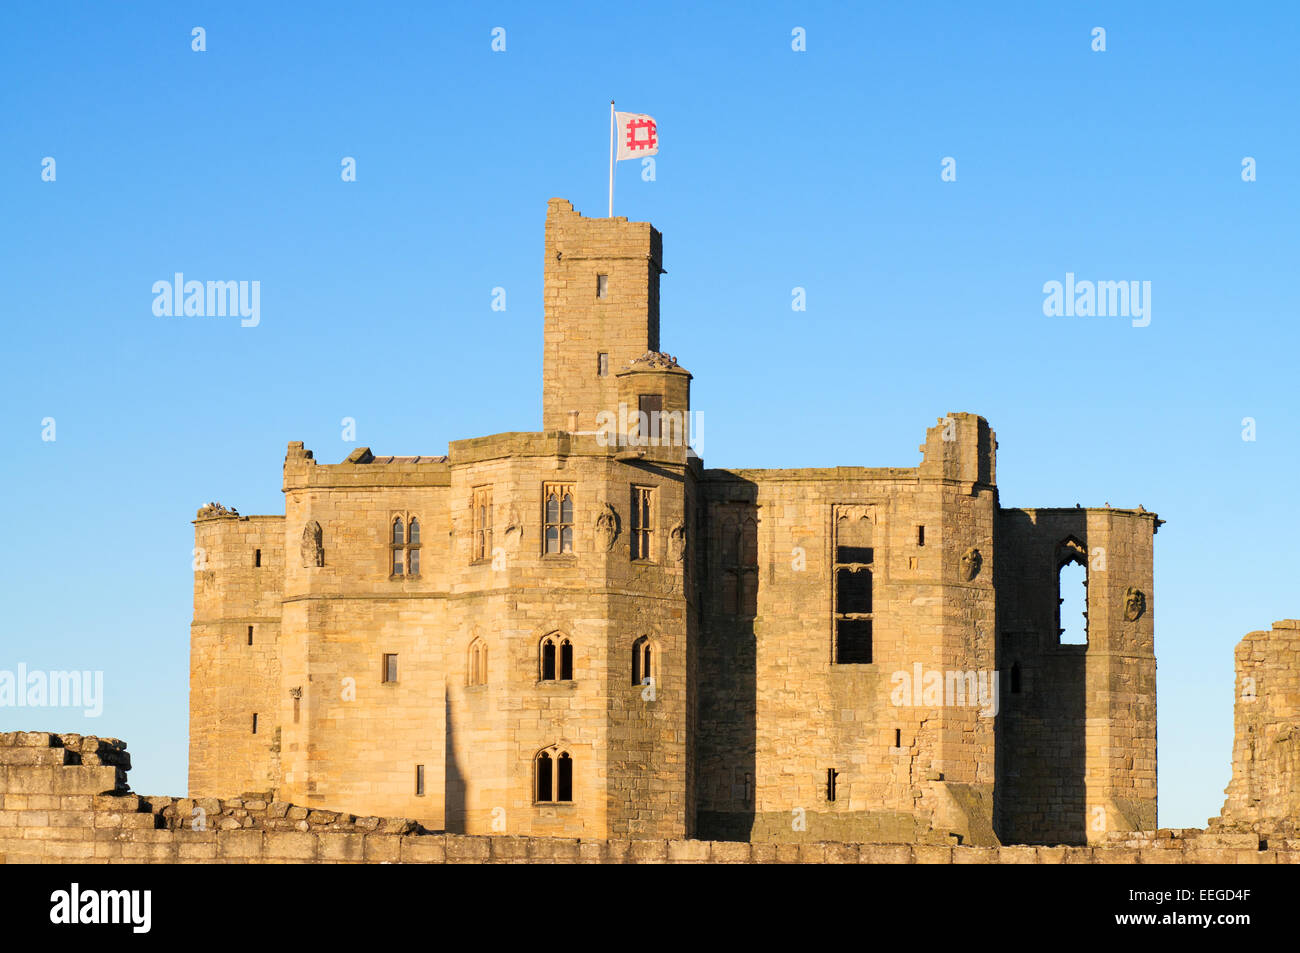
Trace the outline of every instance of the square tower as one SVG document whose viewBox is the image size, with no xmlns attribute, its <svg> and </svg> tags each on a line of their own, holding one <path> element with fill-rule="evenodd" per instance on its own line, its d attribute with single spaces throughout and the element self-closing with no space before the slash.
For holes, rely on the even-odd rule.
<svg viewBox="0 0 1300 953">
<path fill-rule="evenodd" d="M 662 236 L 648 223 L 629 223 L 626 218 L 585 218 L 566 199 L 550 199 L 545 229 L 544 305 L 543 430 L 594 432 L 600 411 L 619 412 L 618 373 L 649 351 L 659 351 L 659 277 L 662 272 Z"/>
</svg>

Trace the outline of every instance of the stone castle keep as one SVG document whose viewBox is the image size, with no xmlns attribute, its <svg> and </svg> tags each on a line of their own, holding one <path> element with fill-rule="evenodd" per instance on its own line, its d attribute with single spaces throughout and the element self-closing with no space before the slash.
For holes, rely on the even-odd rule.
<svg viewBox="0 0 1300 953">
<path fill-rule="evenodd" d="M 192 634 L 189 796 L 203 799 L 256 791 L 318 811 L 407 818 L 448 833 L 626 839 L 1082 845 L 1156 827 L 1156 722 L 1153 577 L 1154 514 L 1140 508 L 1003 508 L 998 497 L 995 434 L 980 416 L 952 412 L 926 431 L 918 466 L 711 470 L 687 447 L 691 375 L 660 349 L 661 235 L 647 223 L 580 216 L 566 200 L 550 200 L 545 229 L 543 429 L 452 441 L 445 456 L 377 456 L 362 447 L 337 464 L 318 463 L 302 443 L 289 443 L 283 469 L 284 515 L 242 516 L 213 503 L 199 511 Z M 1067 569 L 1086 581 L 1086 643 L 1064 643 L 1061 608 Z M 1292 797 L 1267 789 L 1240 797 Z"/>
</svg>

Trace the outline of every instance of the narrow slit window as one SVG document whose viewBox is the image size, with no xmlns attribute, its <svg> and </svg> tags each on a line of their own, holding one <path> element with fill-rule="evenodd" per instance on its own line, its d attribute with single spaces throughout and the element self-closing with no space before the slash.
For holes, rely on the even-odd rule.
<svg viewBox="0 0 1300 953">
<path fill-rule="evenodd" d="M 416 773 L 415 796 L 425 796 L 425 766 L 422 764 L 416 764 Z"/>
<path fill-rule="evenodd" d="M 254 628 L 251 624 L 247 628 L 247 645 L 253 645 Z"/>
<path fill-rule="evenodd" d="M 894 748 L 901 748 L 901 729 L 896 728 L 894 738 Z"/>
<path fill-rule="evenodd" d="M 396 683 L 398 680 L 398 656 L 395 654 L 384 654 L 383 659 L 383 682 L 388 683 Z"/>
<path fill-rule="evenodd" d="M 600 352 L 597 356 L 597 376 L 604 377 L 608 375 L 608 353 L 604 352 Z"/>
<path fill-rule="evenodd" d="M 261 549 L 255 549 L 254 558 L 254 565 L 256 568 L 260 568 L 262 564 L 261 557 Z"/>
<path fill-rule="evenodd" d="M 826 797 L 827 801 L 832 802 L 836 801 L 836 785 L 838 773 L 833 767 L 827 770 L 827 778 Z"/>
<path fill-rule="evenodd" d="M 492 487 L 478 487 L 473 491 L 472 508 L 472 560 L 476 562 L 492 558 L 493 550 L 493 528 Z"/>
<path fill-rule="evenodd" d="M 556 644 L 554 639 L 548 638 L 542 643 L 541 662 L 541 680 L 556 680 Z"/>
<path fill-rule="evenodd" d="M 559 680 L 573 680 L 573 648 L 572 643 L 566 639 L 561 642 L 560 649 L 560 665 Z"/>
<path fill-rule="evenodd" d="M 252 734 L 257 734 L 258 728 L 258 714 L 253 712 L 252 719 Z"/>
<path fill-rule="evenodd" d="M 572 782 L 573 778 L 572 767 L 572 760 L 567 752 L 561 752 L 557 758 L 556 801 L 561 802 L 572 802 Z"/>
<path fill-rule="evenodd" d="M 652 556 L 654 489 L 647 487 L 632 487 L 632 505 L 631 559 L 636 560 L 650 560 Z"/>
<path fill-rule="evenodd" d="M 608 297 L 608 275 L 601 274 L 597 275 L 596 288 L 596 297 L 601 299 Z"/>
<path fill-rule="evenodd" d="M 552 798 L 552 760 L 547 752 L 543 752 L 536 758 L 536 793 L 535 800 L 539 802 L 550 802 Z"/>
<path fill-rule="evenodd" d="M 920 524 L 917 528 L 917 546 L 922 548 L 925 544 L 925 526 Z"/>
</svg>

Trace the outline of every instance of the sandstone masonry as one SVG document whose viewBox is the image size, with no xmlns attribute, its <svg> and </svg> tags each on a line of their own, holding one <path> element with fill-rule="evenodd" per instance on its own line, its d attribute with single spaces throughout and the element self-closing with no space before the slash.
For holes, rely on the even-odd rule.
<svg viewBox="0 0 1300 953">
<path fill-rule="evenodd" d="M 930 845 L 1085 844 L 1156 826 L 1156 777 L 1153 537 L 1160 521 L 1144 508 L 1004 508 L 995 482 L 997 438 L 983 417 L 951 412 L 927 430 L 916 467 L 712 470 L 688 447 L 691 375 L 660 348 L 661 235 L 647 223 L 581 217 L 566 200 L 551 199 L 545 227 L 542 430 L 453 441 L 445 455 L 390 457 L 359 448 L 338 464 L 321 464 L 301 442 L 290 442 L 283 466 L 284 515 L 246 517 L 213 503 L 198 512 L 191 668 L 189 795 L 199 799 L 256 790 L 320 813 L 410 817 L 428 829 L 470 834 L 671 842 L 687 838 L 802 844 L 877 841 Z M 1076 566 L 1086 575 L 1086 644 L 1062 644 L 1061 571 Z"/>
</svg>

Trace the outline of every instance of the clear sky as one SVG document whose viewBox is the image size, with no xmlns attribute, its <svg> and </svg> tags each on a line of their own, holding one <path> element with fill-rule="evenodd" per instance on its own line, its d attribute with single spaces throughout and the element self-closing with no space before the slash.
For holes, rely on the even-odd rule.
<svg viewBox="0 0 1300 953">
<path fill-rule="evenodd" d="M 916 466 L 925 428 L 951 410 L 981 413 L 998 433 L 1000 498 L 1005 506 L 1144 505 L 1168 521 L 1155 538 L 1161 824 L 1192 827 L 1218 811 L 1230 772 L 1234 645 L 1245 633 L 1300 614 L 1297 568 L 1296 234 L 1300 153 L 1295 121 L 1300 14 L 1293 4 L 1100 3 L 742 5 L 720 12 L 699 4 L 55 4 L 9 5 L 0 32 L 0 260 L 4 333 L 0 668 L 103 670 L 104 713 L 0 710 L 0 727 L 101 733 L 129 741 L 138 792 L 184 792 L 194 510 L 215 499 L 251 514 L 282 512 L 281 467 L 287 441 L 302 440 L 328 463 L 365 444 L 380 454 L 440 454 L 451 439 L 540 427 L 542 232 L 547 198 L 563 196 L 588 216 L 606 212 L 608 103 L 657 118 L 662 145 L 653 182 L 621 163 L 614 211 L 663 231 L 662 346 L 692 371 L 708 466 Z M 179 272 L 196 279 L 260 281 L 260 320 L 154 316 L 152 285 Z M 1151 282 L 1149 326 L 1121 317 L 1045 316 L 1043 285 L 1080 279 Z M 806 289 L 807 311 L 791 311 L 792 288 Z M 341 180 L 343 157 L 356 159 L 356 182 Z M 356 443 L 343 441 L 342 418 L 356 418 Z M 206 52 L 192 51 L 192 28 L 206 29 Z M 1257 181 L 1242 181 L 1243 158 L 1255 158 Z M 956 181 L 941 181 L 943 158 L 955 159 Z M 491 310 L 495 287 L 506 289 L 506 311 Z M 491 50 L 496 26 L 505 28 L 506 51 Z M 806 51 L 792 50 L 794 28 L 806 30 Z"/>
</svg>

